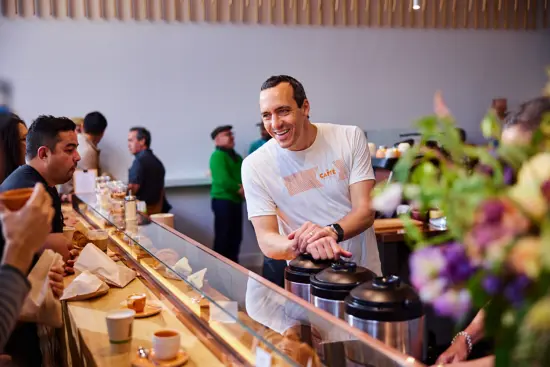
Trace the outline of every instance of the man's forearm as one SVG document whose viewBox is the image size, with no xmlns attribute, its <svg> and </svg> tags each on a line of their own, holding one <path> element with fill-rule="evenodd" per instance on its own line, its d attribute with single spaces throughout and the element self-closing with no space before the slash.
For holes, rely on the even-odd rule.
<svg viewBox="0 0 550 367">
<path fill-rule="evenodd" d="M 291 260 L 296 257 L 295 252 L 291 250 L 291 241 L 285 236 L 281 235 L 277 233 L 270 233 L 262 236 L 259 240 L 259 245 L 264 255 L 270 258 L 278 260 Z"/>
<path fill-rule="evenodd" d="M 350 213 L 337 222 L 342 228 L 344 232 L 344 240 L 347 240 L 356 236 L 360 234 L 373 225 L 375 215 L 374 211 L 369 209 L 365 209 L 361 208 L 361 209 L 352 210 Z"/>
</svg>

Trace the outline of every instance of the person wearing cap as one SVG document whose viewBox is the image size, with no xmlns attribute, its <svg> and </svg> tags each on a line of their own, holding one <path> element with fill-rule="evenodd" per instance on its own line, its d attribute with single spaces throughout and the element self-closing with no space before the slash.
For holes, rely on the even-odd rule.
<svg viewBox="0 0 550 367">
<path fill-rule="evenodd" d="M 209 164 L 212 178 L 211 193 L 211 205 L 214 216 L 214 251 L 237 263 L 242 239 L 242 224 L 244 192 L 242 186 L 241 175 L 242 157 L 234 151 L 235 143 L 231 125 L 224 125 L 216 128 L 210 133 L 216 147 L 210 158 Z"/>
<path fill-rule="evenodd" d="M 255 125 L 259 127 L 260 127 L 260 132 L 261 138 L 253 142 L 250 147 L 249 150 L 248 154 L 250 155 L 251 154 L 271 139 L 271 137 L 265 128 L 264 123 L 260 122 Z"/>
</svg>

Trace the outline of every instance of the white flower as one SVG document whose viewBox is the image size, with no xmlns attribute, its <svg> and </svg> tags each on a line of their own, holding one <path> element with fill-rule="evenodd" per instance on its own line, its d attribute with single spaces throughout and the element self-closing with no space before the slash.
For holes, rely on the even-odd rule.
<svg viewBox="0 0 550 367">
<path fill-rule="evenodd" d="M 402 200 L 403 191 L 402 184 L 395 183 L 390 185 L 385 189 L 379 195 L 374 197 L 372 203 L 373 208 L 377 211 L 387 214 L 391 214 L 396 210 L 397 206 L 401 204 Z"/>
</svg>

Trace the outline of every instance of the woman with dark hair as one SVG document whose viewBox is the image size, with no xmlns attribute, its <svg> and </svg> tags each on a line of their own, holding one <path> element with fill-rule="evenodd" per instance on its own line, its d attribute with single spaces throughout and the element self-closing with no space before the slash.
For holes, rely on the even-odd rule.
<svg viewBox="0 0 550 367">
<path fill-rule="evenodd" d="M 28 129 L 24 121 L 18 116 L 12 113 L 1 113 L 0 118 L 0 184 L 7 177 L 17 168 L 25 163 L 26 139 Z"/>
</svg>

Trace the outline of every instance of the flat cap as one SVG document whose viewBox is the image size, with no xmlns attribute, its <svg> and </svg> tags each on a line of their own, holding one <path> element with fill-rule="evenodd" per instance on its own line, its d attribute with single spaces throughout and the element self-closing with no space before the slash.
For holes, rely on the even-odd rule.
<svg viewBox="0 0 550 367">
<path fill-rule="evenodd" d="M 219 126 L 214 129 L 211 133 L 211 137 L 213 141 L 219 133 L 232 130 L 232 125 L 222 125 L 224 126 Z"/>
</svg>

